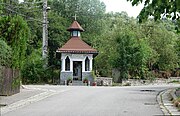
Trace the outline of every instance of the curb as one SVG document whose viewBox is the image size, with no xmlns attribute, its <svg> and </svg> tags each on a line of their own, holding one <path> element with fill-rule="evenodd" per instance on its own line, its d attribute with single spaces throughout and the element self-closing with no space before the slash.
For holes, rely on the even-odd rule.
<svg viewBox="0 0 180 116">
<path fill-rule="evenodd" d="M 175 108 L 172 102 L 170 99 L 172 99 L 172 95 L 175 96 L 173 94 L 175 89 L 166 89 L 166 90 L 159 92 L 159 93 L 156 98 L 157 98 L 157 101 L 160 107 L 160 108 L 162 111 L 164 115 L 180 115 L 180 113 L 176 107 Z"/>
<path fill-rule="evenodd" d="M 172 97 L 172 101 L 179 99 L 178 98 L 176 94 L 175 95 L 176 91 L 177 88 L 176 88 L 174 89 L 170 92 L 170 96 Z M 179 102 L 177 108 L 180 108 L 180 104 Z"/>
<path fill-rule="evenodd" d="M 156 99 L 158 103 L 160 108 L 164 115 L 171 115 L 169 111 L 164 105 L 162 98 L 162 95 L 166 92 L 164 91 L 168 91 L 166 90 L 159 92 L 156 98 Z"/>
<path fill-rule="evenodd" d="M 65 90 L 63 91 L 58 92 L 54 90 L 43 89 L 37 88 L 30 88 L 23 86 L 22 86 L 23 88 L 28 89 L 32 89 L 44 91 L 44 92 L 37 94 L 28 98 L 24 99 L 21 100 L 11 104 L 7 106 L 2 107 L 1 110 L 1 114 L 4 114 L 11 111 L 21 108 L 32 103 L 34 103 L 38 101 L 42 100 L 51 96 L 57 94 L 61 92 L 65 92 Z"/>
</svg>

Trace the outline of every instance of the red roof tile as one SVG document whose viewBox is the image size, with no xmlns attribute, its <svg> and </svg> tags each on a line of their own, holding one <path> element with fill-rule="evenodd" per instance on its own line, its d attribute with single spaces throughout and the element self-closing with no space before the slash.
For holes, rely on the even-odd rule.
<svg viewBox="0 0 180 116">
<path fill-rule="evenodd" d="M 57 50 L 57 52 L 64 53 L 98 53 L 96 49 L 94 49 L 90 46 L 87 44 L 82 40 L 78 37 L 72 37 L 66 44 Z"/>
<path fill-rule="evenodd" d="M 84 31 L 84 30 L 77 21 L 74 21 L 71 25 L 67 30 L 68 31 L 76 30 L 83 31 Z"/>
</svg>

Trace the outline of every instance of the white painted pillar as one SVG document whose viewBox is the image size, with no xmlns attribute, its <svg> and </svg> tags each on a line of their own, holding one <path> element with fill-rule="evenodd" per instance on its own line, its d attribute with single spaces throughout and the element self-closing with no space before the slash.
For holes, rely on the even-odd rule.
<svg viewBox="0 0 180 116">
<path fill-rule="evenodd" d="M 73 62 L 71 58 L 70 61 L 70 71 L 73 72 Z"/>
<path fill-rule="evenodd" d="M 92 64 L 93 66 L 92 61 L 93 59 L 91 57 L 90 62 L 90 71 L 92 71 Z"/>
<path fill-rule="evenodd" d="M 60 70 L 65 71 L 65 59 L 60 60 L 62 61 L 61 67 L 62 69 Z"/>
<path fill-rule="evenodd" d="M 85 59 L 83 59 L 82 64 L 82 72 L 85 72 Z"/>
</svg>

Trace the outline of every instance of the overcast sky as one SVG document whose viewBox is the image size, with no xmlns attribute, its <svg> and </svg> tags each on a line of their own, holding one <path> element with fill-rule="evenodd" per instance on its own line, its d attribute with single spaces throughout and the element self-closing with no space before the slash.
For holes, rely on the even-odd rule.
<svg viewBox="0 0 180 116">
<path fill-rule="evenodd" d="M 106 4 L 106 12 L 111 12 L 111 11 L 115 12 L 119 12 L 126 11 L 129 16 L 132 16 L 136 18 L 140 12 L 143 7 L 143 4 L 141 4 L 137 6 L 133 6 L 132 7 L 131 2 L 127 2 L 127 0 L 99 0 L 102 1 Z"/>
</svg>

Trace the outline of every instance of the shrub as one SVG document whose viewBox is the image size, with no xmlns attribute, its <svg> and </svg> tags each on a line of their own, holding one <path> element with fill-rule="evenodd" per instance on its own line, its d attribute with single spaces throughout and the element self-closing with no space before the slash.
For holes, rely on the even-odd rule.
<svg viewBox="0 0 180 116">
<path fill-rule="evenodd" d="M 88 83 L 88 78 L 86 78 L 88 77 L 84 78 L 83 83 Z"/>
<path fill-rule="evenodd" d="M 31 54 L 26 60 L 22 69 L 22 80 L 23 84 L 28 84 L 43 83 L 48 83 L 49 79 L 51 78 L 52 72 L 50 69 L 51 68 L 45 68 L 44 65 L 44 60 L 42 60 L 41 52 L 40 48 L 39 50 L 35 51 L 34 50 Z"/>
<path fill-rule="evenodd" d="M 10 67 L 11 63 L 12 55 L 12 51 L 11 47 L 7 45 L 5 41 L 3 41 L 0 37 L 0 63 L 2 66 L 6 66 Z"/>
</svg>

